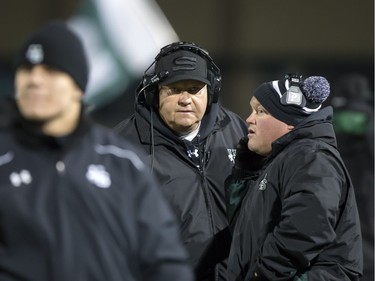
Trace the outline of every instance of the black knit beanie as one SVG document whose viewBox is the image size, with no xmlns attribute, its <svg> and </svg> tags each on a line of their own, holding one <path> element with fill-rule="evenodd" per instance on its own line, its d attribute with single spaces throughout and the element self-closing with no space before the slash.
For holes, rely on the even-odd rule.
<svg viewBox="0 0 375 281">
<path fill-rule="evenodd" d="M 318 76 L 312 76 L 303 80 L 301 75 L 296 74 L 287 74 L 284 79 L 263 83 L 255 90 L 254 95 L 262 106 L 275 118 L 289 125 L 295 126 L 312 113 L 317 112 L 321 107 L 323 102 L 326 100 L 330 93 L 330 87 L 328 82 L 324 77 Z"/>
<path fill-rule="evenodd" d="M 79 38 L 73 31 L 69 29 L 65 22 L 61 21 L 52 21 L 31 35 L 25 42 L 21 48 L 15 61 L 15 66 L 16 70 L 20 65 L 30 64 L 34 65 L 39 64 L 55 67 L 71 76 L 82 91 L 85 92 L 86 87 L 88 80 L 88 64 L 83 45 Z"/>
</svg>

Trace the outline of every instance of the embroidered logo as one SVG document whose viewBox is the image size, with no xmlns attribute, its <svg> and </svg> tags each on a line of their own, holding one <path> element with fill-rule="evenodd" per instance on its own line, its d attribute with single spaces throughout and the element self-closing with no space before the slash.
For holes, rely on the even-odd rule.
<svg viewBox="0 0 375 281">
<path fill-rule="evenodd" d="M 175 66 L 172 67 L 172 70 L 175 71 L 180 71 L 182 70 L 187 71 L 191 71 L 196 69 L 197 67 L 197 60 L 195 57 L 191 57 L 183 56 L 174 59 L 173 62 Z"/>
<path fill-rule="evenodd" d="M 44 53 L 42 45 L 38 44 L 31 44 L 28 48 L 26 54 L 26 58 L 33 64 L 38 64 L 42 62 L 44 58 Z"/>
<path fill-rule="evenodd" d="M 267 175 L 266 173 L 264 177 L 259 184 L 259 190 L 265 190 L 267 186 L 267 178 L 266 180 Z"/>
<path fill-rule="evenodd" d="M 195 157 L 198 158 L 199 156 L 198 149 L 196 148 L 195 147 L 194 151 L 190 150 L 187 151 L 189 157 L 191 158 Z"/>
<path fill-rule="evenodd" d="M 236 149 L 227 149 L 229 161 L 230 160 L 234 165 L 235 161 L 236 153 Z"/>
<path fill-rule="evenodd" d="M 102 165 L 95 165 L 91 165 L 90 164 L 86 173 L 86 177 L 88 181 L 100 188 L 109 188 L 111 185 L 111 181 L 110 174 L 106 171 L 104 166 Z"/>
<path fill-rule="evenodd" d="M 27 185 L 31 183 L 32 182 L 32 178 L 30 172 L 27 170 L 22 170 L 19 172 L 14 172 L 10 174 L 9 178 L 11 182 L 14 187 L 19 187 L 24 184 L 25 185 Z"/>
</svg>

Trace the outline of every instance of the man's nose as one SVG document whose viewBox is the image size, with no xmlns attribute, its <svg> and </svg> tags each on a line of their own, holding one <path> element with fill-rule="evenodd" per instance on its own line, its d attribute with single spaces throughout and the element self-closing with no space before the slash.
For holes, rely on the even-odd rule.
<svg viewBox="0 0 375 281">
<path fill-rule="evenodd" d="M 190 102 L 191 100 L 191 94 L 186 90 L 180 90 L 179 98 L 180 102 Z"/>
</svg>

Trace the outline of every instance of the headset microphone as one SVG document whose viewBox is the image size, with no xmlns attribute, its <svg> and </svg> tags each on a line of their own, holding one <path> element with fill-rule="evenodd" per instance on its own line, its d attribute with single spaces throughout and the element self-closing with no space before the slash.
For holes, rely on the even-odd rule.
<svg viewBox="0 0 375 281">
<path fill-rule="evenodd" d="M 145 84 L 145 81 L 142 81 L 141 84 L 143 87 L 136 91 L 138 94 L 138 95 L 148 88 L 149 87 L 154 85 L 160 81 L 166 78 L 169 74 L 169 72 L 167 71 L 163 71 L 157 74 L 148 79 L 148 83 Z"/>
<path fill-rule="evenodd" d="M 154 84 L 164 79 L 169 75 L 169 71 L 163 71 L 157 74 L 152 77 L 151 76 L 150 83 L 150 84 Z"/>
</svg>

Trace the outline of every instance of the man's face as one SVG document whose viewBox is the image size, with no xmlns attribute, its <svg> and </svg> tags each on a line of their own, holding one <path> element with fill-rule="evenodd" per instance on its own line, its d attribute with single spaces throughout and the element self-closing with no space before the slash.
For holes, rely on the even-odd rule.
<svg viewBox="0 0 375 281">
<path fill-rule="evenodd" d="M 44 65 L 22 66 L 17 69 L 15 78 L 16 100 L 19 109 L 24 118 L 34 121 L 40 121 L 44 123 L 67 119 L 73 114 L 77 114 L 77 107 L 80 108 L 80 104 L 82 93 L 71 77 L 66 73 Z"/>
<path fill-rule="evenodd" d="M 249 139 L 248 144 L 248 148 L 253 151 L 260 155 L 266 156 L 271 154 L 272 148 L 271 144 L 277 139 L 289 132 L 293 127 L 273 117 L 259 102 L 255 97 L 252 97 L 250 104 L 252 111 L 246 120 L 248 124 L 248 137 Z"/>
<path fill-rule="evenodd" d="M 164 122 L 175 132 L 180 135 L 186 134 L 191 132 L 198 127 L 199 122 L 201 121 L 206 111 L 208 100 L 207 85 L 199 81 L 191 80 L 184 80 L 164 86 L 161 86 L 159 92 L 159 113 Z"/>
</svg>

